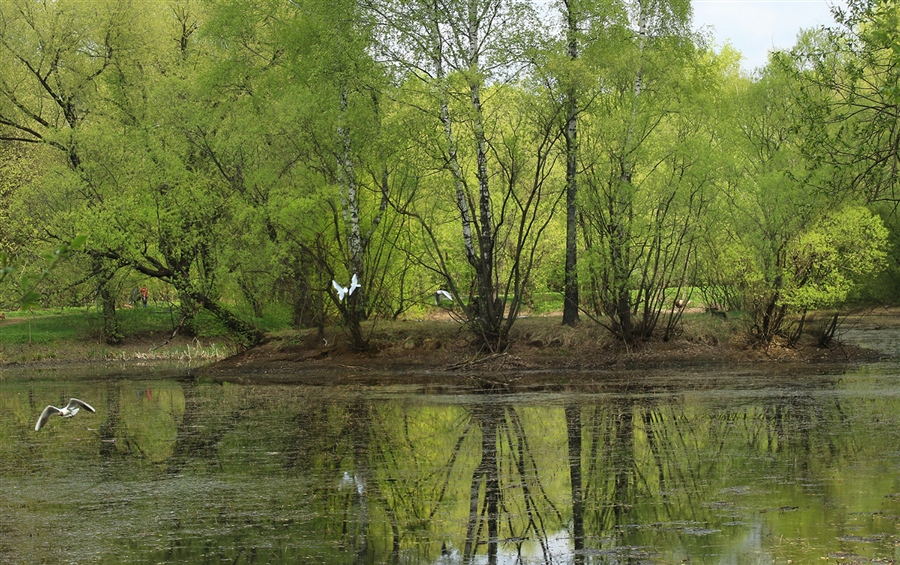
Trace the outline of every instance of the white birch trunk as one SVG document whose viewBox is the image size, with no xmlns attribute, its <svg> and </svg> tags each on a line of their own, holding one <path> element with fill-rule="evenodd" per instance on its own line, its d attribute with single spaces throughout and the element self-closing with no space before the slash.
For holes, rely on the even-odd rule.
<svg viewBox="0 0 900 565">
<path fill-rule="evenodd" d="M 348 248 L 350 252 L 350 272 L 362 277 L 362 272 L 364 251 L 362 241 L 359 217 L 359 206 L 358 189 L 352 155 L 352 144 L 348 127 L 342 122 L 338 129 L 338 133 L 341 144 L 341 152 L 339 157 L 338 176 L 342 205 L 342 212 L 348 227 Z M 342 121 L 348 104 L 346 86 L 341 91 L 340 108 L 341 106 Z"/>
<path fill-rule="evenodd" d="M 461 215 L 462 231 L 465 251 L 468 262 L 474 267 L 478 267 L 479 255 L 475 248 L 472 230 L 472 219 L 469 207 L 465 181 L 458 159 L 458 152 L 453 130 L 453 124 L 449 109 L 449 97 L 443 61 L 443 44 L 437 19 L 438 6 L 435 2 L 431 34 L 434 47 L 433 56 L 433 62 L 435 66 L 435 77 L 439 84 L 440 92 L 440 119 L 443 127 L 448 154 L 449 167 L 454 180 L 457 205 Z"/>
<path fill-rule="evenodd" d="M 480 44 L 479 23 L 477 15 L 477 0 L 470 0 L 469 5 L 468 37 L 469 45 L 470 100 L 473 111 L 473 128 L 476 145 L 477 176 L 479 187 L 480 229 L 479 244 L 482 270 L 479 274 L 483 279 L 484 286 L 490 286 L 493 260 L 492 220 L 489 180 L 487 166 L 487 143 L 485 137 L 483 121 L 483 110 L 480 97 L 480 69 L 479 52 Z M 492 296 L 485 296 L 484 299 L 492 299 Z"/>
</svg>

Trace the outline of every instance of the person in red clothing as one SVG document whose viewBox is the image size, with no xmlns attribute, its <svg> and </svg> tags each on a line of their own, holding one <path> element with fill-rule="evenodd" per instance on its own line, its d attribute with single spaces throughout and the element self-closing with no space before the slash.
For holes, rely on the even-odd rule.
<svg viewBox="0 0 900 565">
<path fill-rule="evenodd" d="M 142 286 L 140 290 L 141 299 L 143 308 L 147 308 L 148 296 L 148 290 L 146 286 Z"/>
</svg>

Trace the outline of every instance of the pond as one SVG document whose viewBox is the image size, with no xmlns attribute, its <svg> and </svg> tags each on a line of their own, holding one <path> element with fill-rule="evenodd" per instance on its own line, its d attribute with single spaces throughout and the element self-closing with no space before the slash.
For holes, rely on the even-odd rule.
<svg viewBox="0 0 900 565">
<path fill-rule="evenodd" d="M 832 374 L 780 376 L 746 373 L 686 372 L 616 380 L 600 385 L 514 394 L 492 394 L 468 388 L 386 387 L 316 387 L 279 384 L 251 385 L 205 382 L 174 371 L 130 373 L 133 369 L 86 375 L 63 369 L 41 371 L 3 370 L 0 380 L 0 563 L 389 563 L 412 564 L 489 563 L 833 563 L 894 562 L 900 555 L 900 369 L 892 360 Z M 86 400 L 97 409 L 68 418 L 52 417 L 41 431 L 33 427 L 45 404 L 64 405 L 71 396 Z"/>
</svg>

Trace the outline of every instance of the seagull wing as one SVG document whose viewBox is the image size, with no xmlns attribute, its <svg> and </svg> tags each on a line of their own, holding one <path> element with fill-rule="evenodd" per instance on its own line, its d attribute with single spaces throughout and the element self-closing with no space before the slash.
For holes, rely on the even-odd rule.
<svg viewBox="0 0 900 565">
<path fill-rule="evenodd" d="M 332 284 L 335 289 L 338 293 L 339 301 L 342 301 L 344 297 L 347 292 L 347 289 L 343 287 L 338 283 L 334 280 L 332 280 Z"/>
<path fill-rule="evenodd" d="M 70 410 L 76 409 L 80 407 L 85 409 L 93 413 L 97 411 L 94 408 L 85 402 L 81 400 L 75 398 L 71 398 L 66 408 Z"/>
<path fill-rule="evenodd" d="M 49 404 L 42 412 L 35 426 L 35 431 L 40 430 L 46 423 L 49 417 L 54 414 L 58 414 L 61 410 Z"/>
<path fill-rule="evenodd" d="M 350 286 L 348 292 L 348 294 L 352 294 L 356 289 L 361 287 L 361 286 L 358 282 L 358 278 L 355 272 L 352 276 Z"/>
</svg>

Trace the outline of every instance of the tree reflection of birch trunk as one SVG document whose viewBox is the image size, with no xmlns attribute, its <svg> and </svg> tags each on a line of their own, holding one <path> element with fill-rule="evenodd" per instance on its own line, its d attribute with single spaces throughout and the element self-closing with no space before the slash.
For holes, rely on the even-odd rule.
<svg viewBox="0 0 900 565">
<path fill-rule="evenodd" d="M 567 437 L 573 520 L 572 527 L 574 558 L 573 562 L 577 565 L 585 563 L 584 546 L 584 504 L 582 484 L 582 433 L 581 410 L 578 406 L 566 405 L 565 410 L 565 418 L 567 429 Z"/>
<path fill-rule="evenodd" d="M 544 518 L 538 507 L 538 494 L 549 510 L 555 514 L 558 522 L 562 524 L 562 517 L 553 503 L 547 496 L 540 477 L 539 468 L 532 454 L 524 427 L 517 411 L 509 410 L 509 427 L 508 440 L 510 448 L 510 453 L 522 482 L 523 495 L 528 521 L 526 528 L 518 537 L 524 539 L 530 531 L 536 534 L 540 543 L 546 561 L 551 563 L 552 559 L 547 541 L 548 537 L 544 523 Z M 533 480 L 534 488 L 530 485 Z"/>
<path fill-rule="evenodd" d="M 472 429 L 471 423 L 467 423 L 461 432 L 453 448 L 451 449 L 450 456 L 444 468 L 444 476 L 441 482 L 441 487 L 430 511 L 427 515 L 430 522 L 435 516 L 443 501 L 451 483 L 452 472 L 461 451 L 463 444 L 468 437 Z"/>
<path fill-rule="evenodd" d="M 503 415 L 500 408 L 493 406 L 487 406 L 474 410 L 474 417 L 481 430 L 482 435 L 481 448 L 481 461 L 474 471 L 470 491 L 470 506 L 464 554 L 465 562 L 472 562 L 483 525 L 483 520 L 487 520 L 488 561 L 490 565 L 497 564 L 499 507 L 500 493 L 499 471 L 497 456 L 498 434 L 498 424 Z M 481 511 L 479 511 L 480 490 L 482 481 L 485 486 L 484 504 Z"/>
<path fill-rule="evenodd" d="M 622 406 L 617 416 L 615 434 L 615 452 L 617 456 L 617 463 L 615 469 L 614 504 L 614 511 L 617 525 L 624 523 L 625 514 L 631 503 L 631 487 L 635 469 L 633 406 Z"/>
<path fill-rule="evenodd" d="M 664 448 L 663 441 L 665 434 L 665 421 L 664 417 L 649 409 L 644 411 L 643 415 L 643 419 L 645 431 L 649 448 L 657 468 L 658 489 L 664 498 L 668 490 L 666 486 L 666 475 L 662 452 Z M 660 430 L 657 430 L 655 424 L 659 424 Z M 677 425 L 677 423 L 673 418 L 673 424 Z"/>
<path fill-rule="evenodd" d="M 368 547 L 370 533 L 370 504 L 373 509 L 382 508 L 387 517 L 391 531 L 391 559 L 398 562 L 401 548 L 401 532 L 400 523 L 395 506 L 398 502 L 410 498 L 391 491 L 392 486 L 396 486 L 398 481 L 393 481 L 385 493 L 376 475 L 388 459 L 396 459 L 392 456 L 385 457 L 391 450 L 391 439 L 383 437 L 376 437 L 376 410 L 370 401 L 359 400 L 351 405 L 348 413 L 353 451 L 354 483 L 355 489 L 351 503 L 357 505 L 356 519 L 357 529 L 355 543 L 357 562 L 362 565 L 369 562 Z M 345 512 L 345 536 L 349 531 L 346 522 L 349 517 L 349 512 Z"/>
<path fill-rule="evenodd" d="M 583 509 L 591 538 L 603 539 L 605 532 L 619 532 L 615 526 L 625 523 L 634 497 L 633 478 L 636 473 L 634 447 L 633 406 L 627 401 L 619 400 L 605 406 L 597 406 L 588 415 L 587 421 L 582 421 L 581 432 L 590 434 L 590 438 L 585 470 L 582 474 L 582 503 L 589 503 L 589 509 Z"/>
<path fill-rule="evenodd" d="M 656 406 L 647 406 L 641 413 L 640 417 L 647 440 L 647 449 L 651 459 L 645 462 L 648 470 L 641 474 L 637 489 L 666 502 L 657 506 L 658 515 L 655 519 L 661 521 L 688 518 L 703 522 L 706 518 L 694 502 L 697 498 L 706 499 L 712 486 L 708 478 L 722 476 L 718 468 L 727 462 L 726 445 L 732 434 L 731 416 L 728 412 L 718 413 L 713 412 L 696 416 L 686 414 L 682 407 L 666 402 Z M 652 482 L 654 466 L 657 483 Z"/>
<path fill-rule="evenodd" d="M 472 421 L 481 430 L 481 460 L 473 472 L 470 488 L 469 513 L 463 558 L 466 563 L 472 562 L 486 530 L 486 539 L 488 564 L 498 563 L 500 543 L 507 542 L 517 544 L 519 551 L 526 540 L 533 539 L 540 544 L 546 562 L 553 562 L 547 532 L 547 520 L 552 518 L 561 526 L 562 515 L 548 496 L 540 478 L 540 467 L 532 452 L 522 419 L 515 409 L 488 405 L 473 409 Z M 507 494 L 521 488 L 522 500 Z M 524 505 L 524 511 L 512 510 L 519 504 Z M 508 531 L 501 534 L 501 525 L 505 525 Z M 524 523 L 519 519 L 525 515 Z"/>
<path fill-rule="evenodd" d="M 487 510 L 488 542 L 488 550 L 489 564 L 493 565 L 497 563 L 497 556 L 499 533 L 498 525 L 499 513 L 500 486 L 497 453 L 497 432 L 496 423 L 493 419 L 489 419 L 489 425 L 482 443 L 485 479 L 485 506 Z"/>
<path fill-rule="evenodd" d="M 357 517 L 356 551 L 357 561 L 360 565 L 364 565 L 367 561 L 369 526 L 368 499 L 368 491 L 374 487 L 374 483 L 371 479 L 370 460 L 370 448 L 372 417 L 372 407 L 371 403 L 360 400 L 351 405 L 349 412 L 353 452 L 355 499 L 358 506 Z"/>
<path fill-rule="evenodd" d="M 608 481 L 613 472 L 610 463 L 614 445 L 613 439 L 614 421 L 611 411 L 602 406 L 595 406 L 588 416 L 588 423 L 582 422 L 582 435 L 589 430 L 590 434 L 590 440 L 586 462 L 587 466 L 585 471 L 582 475 L 582 501 L 590 501 L 593 512 L 594 530 L 592 536 L 602 537 L 599 533 L 609 530 L 615 525 L 611 510 L 612 503 L 609 499 L 613 488 L 608 488 Z M 590 517 L 585 515 L 586 520 Z"/>
</svg>

